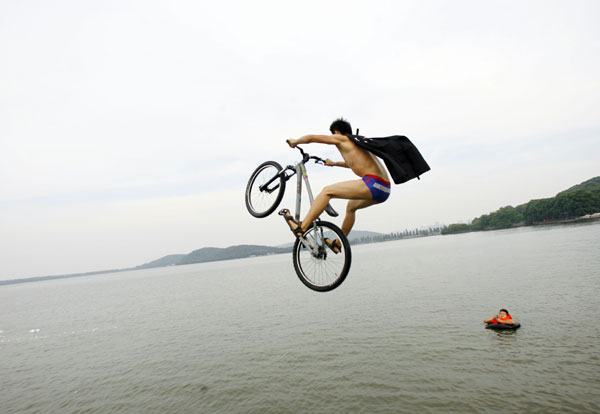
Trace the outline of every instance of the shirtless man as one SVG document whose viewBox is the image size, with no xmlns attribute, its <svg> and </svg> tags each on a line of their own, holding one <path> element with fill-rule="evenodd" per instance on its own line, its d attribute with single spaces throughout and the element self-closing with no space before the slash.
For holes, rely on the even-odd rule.
<svg viewBox="0 0 600 414">
<path fill-rule="evenodd" d="M 350 168 L 360 179 L 337 183 L 325 187 L 315 199 L 305 218 L 299 223 L 295 220 L 288 210 L 284 209 L 280 213 L 285 218 L 296 237 L 302 236 L 310 227 L 312 223 L 325 209 L 332 198 L 349 199 L 342 227 L 343 232 L 348 236 L 354 224 L 356 211 L 385 201 L 390 193 L 390 181 L 387 171 L 380 161 L 372 154 L 354 143 L 349 137 L 352 133 L 351 125 L 341 118 L 332 123 L 330 127 L 331 135 L 306 135 L 298 139 L 288 139 L 289 146 L 293 148 L 299 144 L 318 143 L 327 144 L 336 146 L 344 160 L 343 162 L 336 162 L 326 159 L 326 165 Z M 335 240 L 330 247 L 336 247 L 337 253 L 341 247 L 339 240 Z"/>
</svg>

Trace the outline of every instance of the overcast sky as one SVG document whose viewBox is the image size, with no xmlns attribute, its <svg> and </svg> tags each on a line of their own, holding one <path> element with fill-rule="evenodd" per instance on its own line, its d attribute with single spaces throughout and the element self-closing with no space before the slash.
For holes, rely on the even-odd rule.
<svg viewBox="0 0 600 414">
<path fill-rule="evenodd" d="M 596 1 L 280 1 L 3 1 L 0 5 L 0 280 L 135 266 L 169 254 L 184 253 L 206 246 L 224 247 L 237 244 L 275 245 L 291 241 L 292 236 L 279 215 L 257 220 L 246 212 L 242 196 L 250 173 L 260 163 L 271 158 L 285 165 L 297 160 L 297 151 L 286 146 L 285 139 L 311 133 L 327 133 L 330 122 L 343 115 L 366 136 L 407 135 L 419 148 L 432 169 L 419 180 L 393 187 L 389 201 L 358 213 L 355 229 L 385 232 L 469 220 L 504 206 L 550 196 L 600 173 L 600 2 Z M 328 183 L 353 178 L 349 170 L 310 165 L 309 173 L 315 192 Z M 307 151 L 340 160 L 334 147 L 312 144 Z M 293 207 L 292 185 L 282 206 Z M 346 202 L 334 201 L 333 206 L 343 212 Z"/>
</svg>

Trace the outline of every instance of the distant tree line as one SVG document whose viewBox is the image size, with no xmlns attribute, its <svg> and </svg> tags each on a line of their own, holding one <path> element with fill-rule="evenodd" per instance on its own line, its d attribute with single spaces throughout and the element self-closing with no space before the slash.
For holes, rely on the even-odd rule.
<svg viewBox="0 0 600 414">
<path fill-rule="evenodd" d="M 528 203 L 515 207 L 509 206 L 503 207 L 496 211 L 479 217 L 473 220 L 471 224 L 452 224 L 442 229 L 441 234 L 453 234 L 474 231 L 504 229 L 514 227 L 560 221 L 569 221 L 586 215 L 600 212 L 600 181 L 597 177 L 593 179 L 558 194 L 554 197 L 529 201 Z"/>
<path fill-rule="evenodd" d="M 424 237 L 436 235 L 441 235 L 442 227 L 431 227 L 426 229 L 417 229 L 409 230 L 407 229 L 401 232 L 393 232 L 389 233 L 370 236 L 365 236 L 358 238 L 352 239 L 352 245 L 362 244 L 375 243 L 381 242 L 404 239 L 418 237 Z"/>
</svg>

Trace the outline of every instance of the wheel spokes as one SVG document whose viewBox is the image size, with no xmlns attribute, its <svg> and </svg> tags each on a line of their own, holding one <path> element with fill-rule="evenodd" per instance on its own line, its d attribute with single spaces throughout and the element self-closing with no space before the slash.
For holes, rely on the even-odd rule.
<svg viewBox="0 0 600 414">
<path fill-rule="evenodd" d="M 345 254 L 342 252 L 336 254 L 327 247 L 324 243 L 324 238 L 322 232 L 322 228 L 317 226 L 316 230 L 314 227 L 305 234 L 305 238 L 316 248 L 308 249 L 303 246 L 300 247 L 299 256 L 299 263 L 303 277 L 310 283 L 319 287 L 325 287 L 333 285 L 339 278 L 345 266 Z"/>
<path fill-rule="evenodd" d="M 266 167 L 266 168 L 257 173 L 249 195 L 249 201 L 253 209 L 258 212 L 263 212 L 270 208 L 273 204 L 278 194 L 276 190 L 279 190 L 280 184 L 278 180 L 273 181 L 273 178 L 277 176 L 278 171 L 274 168 Z M 271 182 L 268 186 L 264 185 Z"/>
</svg>

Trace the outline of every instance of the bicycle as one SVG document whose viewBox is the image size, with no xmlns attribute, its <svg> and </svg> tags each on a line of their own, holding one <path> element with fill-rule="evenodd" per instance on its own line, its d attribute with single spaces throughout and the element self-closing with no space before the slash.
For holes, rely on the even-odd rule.
<svg viewBox="0 0 600 414">
<path fill-rule="evenodd" d="M 349 242 L 341 229 L 334 224 L 317 218 L 302 237 L 297 237 L 293 247 L 293 262 L 295 271 L 300 280 L 309 288 L 321 292 L 333 290 L 344 281 L 349 271 L 351 263 L 351 251 Z M 275 161 L 267 161 L 258 166 L 252 174 L 248 182 L 245 193 L 245 203 L 250 214 L 255 217 L 262 218 L 269 216 L 279 205 L 285 192 L 286 182 L 295 175 L 297 176 L 297 188 L 295 218 L 299 222 L 302 193 L 302 181 L 304 181 L 311 206 L 314 200 L 306 169 L 306 164 L 310 159 L 325 166 L 325 160 L 308 154 L 297 145 L 303 159 L 294 165 L 289 165 L 284 168 Z M 341 243 L 341 249 L 336 253 L 332 246 L 325 242 L 326 237 L 332 240 L 338 239 Z M 329 204 L 326 209 L 327 214 L 335 218 L 339 215 Z M 278 213 L 283 216 L 283 210 Z"/>
</svg>

